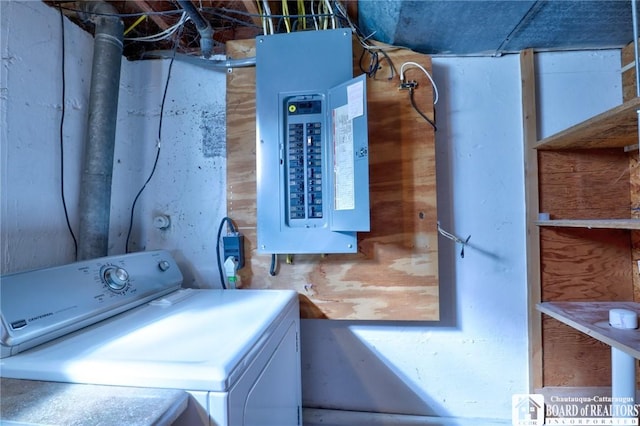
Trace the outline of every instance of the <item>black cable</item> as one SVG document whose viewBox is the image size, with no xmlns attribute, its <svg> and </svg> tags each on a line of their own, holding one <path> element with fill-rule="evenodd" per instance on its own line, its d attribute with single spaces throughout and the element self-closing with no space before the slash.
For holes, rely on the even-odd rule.
<svg viewBox="0 0 640 426">
<path fill-rule="evenodd" d="M 225 283 L 224 276 L 222 270 L 222 266 L 220 254 L 220 241 L 221 237 L 222 229 L 225 223 L 227 223 L 232 233 L 236 233 L 236 229 L 231 219 L 225 216 L 221 221 L 217 233 L 216 244 L 216 248 L 217 264 L 219 272 L 221 283 L 222 288 L 225 289 L 227 288 Z"/>
<path fill-rule="evenodd" d="M 277 254 L 273 254 L 272 253 L 270 266 L 269 273 L 271 276 L 275 276 L 277 273 L 276 267 L 277 265 L 276 260 L 277 262 Z"/>
<path fill-rule="evenodd" d="M 413 94 L 414 90 L 413 88 L 409 89 L 409 93 L 411 104 L 416 111 L 433 127 L 434 131 L 438 131 L 437 130 L 435 123 L 430 119 L 421 111 L 418 108 L 415 102 Z"/>
<path fill-rule="evenodd" d="M 384 50 L 380 50 L 380 51 L 387 61 L 389 65 L 390 69 L 390 75 L 388 78 L 388 80 L 392 80 L 394 78 L 395 72 L 395 67 L 390 57 Z"/>
<path fill-rule="evenodd" d="M 370 78 L 374 78 L 376 74 L 379 67 L 379 62 L 377 52 L 372 52 L 364 48 L 359 59 L 359 64 L 360 70 Z M 370 57 L 368 69 L 365 69 L 362 64 L 362 61 L 366 53 L 370 53 Z"/>
<path fill-rule="evenodd" d="M 61 40 L 62 50 L 61 54 L 62 86 L 61 116 L 59 129 L 60 151 L 60 183 L 61 181 L 60 192 L 61 198 L 67 226 L 70 235 L 73 241 L 74 247 L 74 256 L 77 261 L 78 255 L 78 244 L 70 222 L 68 210 L 66 202 L 64 178 L 64 125 L 66 109 L 65 110 L 66 94 L 66 90 L 65 53 L 65 36 L 64 15 L 61 8 L 59 7 L 60 18 L 61 22 Z"/>
<path fill-rule="evenodd" d="M 176 50 L 182 33 L 183 26 L 181 26 L 174 39 L 173 55 L 170 61 L 168 72 L 161 104 L 158 132 L 158 138 L 156 154 L 152 169 L 147 179 L 137 194 L 132 204 L 130 215 L 130 219 L 129 226 L 125 243 L 125 252 L 129 254 L 129 242 L 133 226 L 134 214 L 137 201 L 152 178 L 155 172 L 158 162 L 160 154 L 160 144 L 162 137 L 162 131 L 163 113 L 172 69 L 176 54 Z"/>
</svg>

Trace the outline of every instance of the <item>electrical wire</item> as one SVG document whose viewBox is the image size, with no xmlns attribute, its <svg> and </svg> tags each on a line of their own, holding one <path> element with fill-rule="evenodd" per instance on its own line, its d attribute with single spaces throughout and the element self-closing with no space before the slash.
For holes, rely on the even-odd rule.
<svg viewBox="0 0 640 426">
<path fill-rule="evenodd" d="M 439 233 L 445 237 L 453 241 L 462 245 L 461 253 L 460 254 L 461 258 L 464 258 L 464 249 L 468 244 L 469 239 L 470 241 L 471 235 L 470 235 L 464 240 L 447 231 L 442 228 L 439 221 L 437 223 L 437 228 Z"/>
<path fill-rule="evenodd" d="M 157 11 L 149 11 L 130 13 L 112 13 L 96 12 L 92 11 L 90 15 L 113 17 L 125 18 L 134 17 L 138 17 L 146 15 L 150 16 L 155 15 L 163 16 L 167 16 L 184 13 L 182 12 L 184 11 L 176 9 L 177 10 Z M 58 2 L 58 8 L 64 10 L 78 13 L 82 14 L 87 12 L 80 9 L 75 8 L 67 6 L 63 6 L 60 4 L 65 2 Z"/>
<path fill-rule="evenodd" d="M 421 65 L 415 62 L 408 61 L 402 64 L 400 68 L 400 78 L 403 83 L 404 81 L 404 77 L 405 67 L 409 66 L 418 68 L 425 74 L 430 81 L 434 91 L 434 98 L 433 105 L 437 104 L 439 97 L 438 90 L 436 85 L 433 79 L 428 71 Z"/>
<path fill-rule="evenodd" d="M 158 137 L 156 147 L 156 153 L 154 163 L 151 171 L 148 177 L 134 199 L 131 209 L 129 226 L 125 243 L 125 253 L 129 253 L 129 243 L 132 232 L 135 208 L 138 200 L 155 173 L 160 155 L 162 135 L 162 128 L 163 116 L 166 98 L 173 65 L 175 60 L 175 55 L 183 27 L 181 27 L 174 39 L 173 55 L 170 61 L 166 80 L 161 104 L 158 131 Z"/>
<path fill-rule="evenodd" d="M 271 260 L 269 272 L 270 276 L 275 276 L 277 273 L 277 254 L 272 254 L 271 256 Z"/>
<path fill-rule="evenodd" d="M 153 35 L 138 37 L 125 38 L 126 41 L 153 42 L 156 42 L 169 39 L 179 29 L 188 21 L 190 20 L 186 12 L 183 12 L 178 22 L 159 33 Z"/>
<path fill-rule="evenodd" d="M 125 36 L 130 32 L 143 21 L 147 18 L 147 15 L 142 15 L 127 29 L 124 31 L 123 36 Z"/>
<path fill-rule="evenodd" d="M 333 30 L 337 28 L 337 25 L 335 15 L 333 11 L 333 9 L 329 0 L 324 0 L 323 4 L 324 6 L 323 8 L 326 14 L 330 17 Z M 325 26 L 324 30 L 328 28 L 328 23 L 329 19 L 327 18 L 325 22 Z"/>
<path fill-rule="evenodd" d="M 316 31 L 319 30 L 319 26 L 317 17 L 315 13 L 314 12 L 314 1 L 312 0 L 310 0 L 310 7 L 312 19 L 313 19 L 314 25 Z"/>
<path fill-rule="evenodd" d="M 263 35 L 267 35 L 268 34 L 267 29 L 266 18 L 263 13 L 262 11 L 261 2 L 260 0 L 256 0 L 256 2 L 262 25 L 263 33 Z"/>
<path fill-rule="evenodd" d="M 270 34 L 274 34 L 274 30 L 271 11 L 269 4 L 267 0 L 263 0 L 263 11 L 267 20 L 268 26 L 270 33 Z"/>
<path fill-rule="evenodd" d="M 380 68 L 380 61 L 378 55 L 382 54 L 389 65 L 390 73 L 389 80 L 393 79 L 397 73 L 393 62 L 386 51 L 401 49 L 406 49 L 406 47 L 398 46 L 382 46 L 370 44 L 367 40 L 372 37 L 373 33 L 368 36 L 364 36 L 358 27 L 353 23 L 341 2 L 335 2 L 335 16 L 344 21 L 349 28 L 351 28 L 352 32 L 356 37 L 366 53 L 367 51 L 371 56 L 369 69 L 366 71 L 362 65 L 362 60 L 364 56 L 364 51 L 362 54 L 360 60 L 360 65 L 361 71 L 371 78 L 375 78 L 377 72 Z"/>
<path fill-rule="evenodd" d="M 305 30 L 307 29 L 307 25 L 306 12 L 305 7 L 304 0 L 298 0 L 297 3 L 297 10 L 298 14 L 302 16 L 302 29 Z"/>
<path fill-rule="evenodd" d="M 379 54 L 382 54 L 389 65 L 390 73 L 388 80 L 392 80 L 395 75 L 395 67 L 389 55 L 383 50 L 378 51 L 371 49 L 363 49 L 359 60 L 359 64 L 360 70 L 370 78 L 375 78 L 380 67 Z M 369 67 L 366 69 L 364 68 L 362 62 L 366 52 L 370 55 Z"/>
<path fill-rule="evenodd" d="M 433 120 L 429 119 L 417 106 L 414 99 L 414 89 L 410 87 L 409 91 L 409 95 L 411 104 L 415 111 L 419 113 L 422 117 L 424 119 L 433 127 L 434 131 L 437 131 L 437 128 Z"/>
<path fill-rule="evenodd" d="M 284 17 L 284 22 L 287 34 L 291 32 L 291 24 L 289 15 L 288 2 L 287 0 L 282 0 L 282 9 Z"/>
<path fill-rule="evenodd" d="M 73 241 L 74 247 L 74 257 L 77 261 L 78 255 L 78 243 L 70 222 L 68 209 L 66 204 L 64 176 L 64 127 L 66 108 L 65 109 L 66 97 L 66 80 L 65 35 L 64 14 L 59 3 L 58 7 L 60 16 L 61 28 L 61 46 L 62 50 L 61 55 L 61 77 L 62 85 L 61 96 L 62 100 L 61 105 L 61 116 L 59 128 L 60 154 L 60 193 L 66 222 L 69 233 Z"/>
<path fill-rule="evenodd" d="M 220 241 L 223 227 L 225 223 L 227 223 L 231 232 L 234 233 L 237 231 L 231 219 L 225 216 L 222 219 L 218 228 L 216 242 L 216 251 L 217 263 L 222 289 L 227 289 L 225 282 L 224 276 L 222 270 L 222 265 L 220 253 Z"/>
</svg>

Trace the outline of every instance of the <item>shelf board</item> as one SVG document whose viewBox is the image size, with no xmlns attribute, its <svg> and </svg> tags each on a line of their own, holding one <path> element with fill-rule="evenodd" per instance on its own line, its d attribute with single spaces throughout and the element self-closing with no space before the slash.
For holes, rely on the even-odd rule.
<svg viewBox="0 0 640 426">
<path fill-rule="evenodd" d="M 537 309 L 542 312 L 581 332 L 586 334 L 608 345 L 621 350 L 640 360 L 640 333 L 639 329 L 623 330 L 610 327 L 608 321 L 609 309 L 620 308 L 640 312 L 640 304 L 633 302 L 599 302 L 544 302 L 537 304 Z"/>
<path fill-rule="evenodd" d="M 610 148 L 622 148 L 626 146 L 638 144 L 638 111 L 640 107 L 640 98 L 636 97 L 616 107 L 549 137 L 541 140 L 533 147 L 537 149 L 579 149 Z"/>
<path fill-rule="evenodd" d="M 555 219 L 551 220 L 539 220 L 535 222 L 536 225 L 544 227 L 571 227 L 582 228 L 617 229 L 640 230 L 640 219 Z"/>
</svg>

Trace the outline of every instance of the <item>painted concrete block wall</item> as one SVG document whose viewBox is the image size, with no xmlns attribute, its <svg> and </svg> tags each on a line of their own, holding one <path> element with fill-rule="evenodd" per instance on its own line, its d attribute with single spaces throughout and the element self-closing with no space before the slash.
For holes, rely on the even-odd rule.
<svg viewBox="0 0 640 426">
<path fill-rule="evenodd" d="M 139 198 L 135 208 L 128 246 L 129 252 L 147 249 L 166 249 L 172 252 L 182 269 L 186 286 L 218 289 L 220 282 L 216 260 L 216 233 L 220 222 L 226 213 L 226 156 L 225 71 L 208 70 L 182 62 L 163 60 L 128 62 L 123 66 L 121 88 L 121 102 L 118 115 L 114 169 L 110 246 L 110 253 L 124 253 L 130 226 L 131 210 L 134 199 L 152 171 L 159 145 L 160 149 L 155 171 Z M 161 216 L 169 218 L 170 226 L 164 230 L 155 226 L 153 221 Z M 161 119 L 162 100 L 169 72 L 167 92 Z"/>
<path fill-rule="evenodd" d="M 5 273 L 27 269 L 68 263 L 74 259 L 73 242 L 67 230 L 61 199 L 60 134 L 60 122 L 62 115 L 62 61 L 61 24 L 58 12 L 38 2 L 1 1 L 0 6 L 0 36 L 2 63 L 0 70 L 0 97 L 1 205 L 0 210 L 2 262 L 0 272 Z M 70 220 L 77 223 L 76 207 L 78 203 L 80 164 L 82 149 L 81 141 L 86 131 L 89 79 L 93 49 L 91 36 L 65 19 L 66 97 L 65 105 L 64 142 L 65 157 L 64 168 L 66 198 L 70 208 Z"/>
<path fill-rule="evenodd" d="M 437 108 L 438 214 L 444 228 L 462 237 L 472 236 L 462 259 L 459 246 L 446 239 L 439 240 L 440 254 L 442 320 L 430 323 L 375 323 L 309 320 L 302 324 L 303 396 L 306 406 L 416 414 L 509 419 L 512 393 L 527 391 L 527 351 L 524 204 L 518 57 L 509 56 L 498 58 L 434 58 L 434 75 L 442 96 Z M 66 263 L 73 258 L 59 199 L 57 136 L 60 111 L 60 81 L 51 70 L 60 61 L 58 12 L 38 2 L 0 2 L 2 21 L 1 134 L 2 272 Z M 218 285 L 215 268 L 215 232 L 225 207 L 224 106 L 224 75 L 175 62 L 163 117 L 161 152 L 156 173 L 138 202 L 130 245 L 131 250 L 169 248 L 179 258 L 189 286 L 214 287 Z M 123 63 L 112 207 L 111 253 L 123 253 L 132 200 L 147 177 L 155 158 L 161 98 L 170 63 L 166 61 Z M 619 52 L 613 51 L 537 54 L 541 134 L 554 132 L 621 102 Z M 76 206 L 81 146 L 84 135 L 92 37 L 69 25 L 67 29 L 68 57 L 68 85 L 66 139 L 68 150 L 67 183 L 74 210 Z M 172 225 L 166 232 L 153 227 L 153 217 L 161 213 L 171 216 Z"/>
<path fill-rule="evenodd" d="M 225 125 L 225 74 L 174 61 L 167 92 L 160 135 L 160 110 L 170 64 L 169 60 L 130 62 L 123 58 L 116 134 L 111 209 L 111 230 L 109 238 L 109 254 L 125 254 L 133 201 L 153 169 L 158 143 L 161 148 L 155 173 L 137 202 L 129 244 L 129 251 L 161 248 L 171 250 L 183 268 L 186 285 L 217 288 L 219 280 L 215 266 L 215 242 L 218 223 L 225 213 L 226 162 Z M 67 263 L 74 260 L 73 241 L 67 229 L 61 199 L 59 127 L 62 114 L 62 57 L 61 24 L 58 11 L 38 1 L 2 1 L 2 10 L 2 113 L 1 117 L 2 145 L 2 217 L 2 273 Z M 64 168 L 66 201 L 71 224 L 77 238 L 79 182 L 86 128 L 93 47 L 93 37 L 65 19 L 65 59 L 66 89 L 64 135 Z M 171 218 L 171 226 L 164 231 L 153 226 L 153 218 L 161 214 Z"/>
</svg>

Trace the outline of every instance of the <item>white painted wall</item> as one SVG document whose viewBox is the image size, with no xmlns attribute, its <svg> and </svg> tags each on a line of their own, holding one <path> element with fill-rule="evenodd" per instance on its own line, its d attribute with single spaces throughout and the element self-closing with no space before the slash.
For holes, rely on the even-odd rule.
<svg viewBox="0 0 640 426">
<path fill-rule="evenodd" d="M 0 70 L 0 146 L 1 158 L 0 169 L 1 199 L 0 208 L 2 273 L 67 263 L 74 259 L 72 241 L 67 230 L 60 194 L 60 138 L 59 133 L 62 105 L 61 23 L 57 11 L 45 6 L 40 2 L 14 2 L 0 1 L 0 36 L 2 63 Z M 73 223 L 77 220 L 76 211 L 79 189 L 80 158 L 82 154 L 81 137 L 86 130 L 89 78 L 93 48 L 91 36 L 66 20 L 65 27 L 66 49 L 66 109 L 64 146 L 65 154 L 65 189 Z"/>
<path fill-rule="evenodd" d="M 302 325 L 303 395 L 305 406 L 415 414 L 509 419 L 511 412 L 511 394 L 528 391 L 525 261 L 525 239 L 519 63 L 516 55 L 497 58 L 434 58 L 434 76 L 442 95 L 437 107 L 438 204 L 441 223 L 448 230 L 471 241 L 461 259 L 459 246 L 446 239 L 439 240 L 442 319 L 438 322 L 357 322 L 306 320 Z M 37 2 L 0 2 L 2 60 L 0 87 L 2 273 L 69 262 L 73 256 L 59 200 L 57 129 L 60 112 L 60 82 L 54 71 L 60 60 L 58 12 Z M 163 122 L 161 153 L 157 171 L 136 208 L 132 249 L 169 248 L 179 257 L 189 285 L 212 287 L 218 285 L 215 269 L 215 232 L 225 209 L 224 106 L 224 75 L 175 62 Z M 154 159 L 162 92 L 168 69 L 168 60 L 142 63 L 123 63 L 117 138 L 110 253 L 123 253 L 131 202 L 150 171 Z M 621 102 L 619 52 L 613 51 L 537 54 L 540 133 L 545 136 Z M 67 77 L 67 184 L 71 199 L 73 224 L 76 220 L 80 149 L 84 135 L 92 38 L 68 24 Z M 172 227 L 163 232 L 152 227 L 153 216 L 159 212 L 172 216 Z"/>
</svg>

